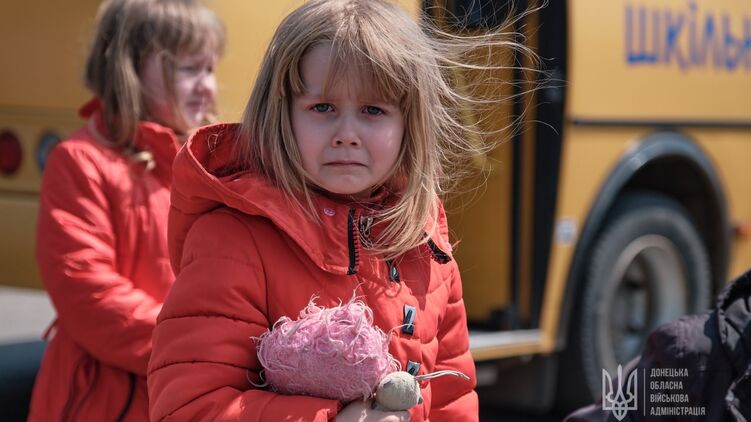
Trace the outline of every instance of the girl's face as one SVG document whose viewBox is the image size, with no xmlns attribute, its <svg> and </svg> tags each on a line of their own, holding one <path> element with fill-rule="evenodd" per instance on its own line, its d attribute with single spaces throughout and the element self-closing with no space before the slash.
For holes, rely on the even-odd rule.
<svg viewBox="0 0 751 422">
<path fill-rule="evenodd" d="M 368 197 L 374 188 L 385 182 L 396 165 L 404 132 L 404 122 L 400 107 L 378 98 L 368 87 L 373 85 L 373 81 L 360 75 L 348 73 L 344 81 L 339 81 L 329 87 L 326 98 L 322 94 L 327 75 L 331 44 L 319 44 L 304 55 L 301 62 L 301 74 L 305 89 L 304 93 L 294 96 L 291 113 L 292 129 L 301 155 L 303 167 L 309 174 L 315 184 L 331 193 L 359 197 Z"/>
<path fill-rule="evenodd" d="M 184 134 L 206 122 L 207 115 L 211 112 L 217 88 L 214 67 L 218 58 L 216 54 L 207 51 L 192 55 L 178 55 L 175 60 L 174 87 L 175 99 L 177 110 L 169 103 L 168 93 L 163 76 L 163 61 L 160 52 L 149 54 L 146 58 L 141 69 L 140 78 L 143 90 L 146 110 L 151 119 L 174 130 L 179 134 Z"/>
</svg>

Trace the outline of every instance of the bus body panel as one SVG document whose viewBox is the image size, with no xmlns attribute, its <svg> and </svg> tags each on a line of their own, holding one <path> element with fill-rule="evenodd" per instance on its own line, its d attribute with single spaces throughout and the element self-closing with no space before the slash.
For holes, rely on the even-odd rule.
<svg viewBox="0 0 751 422">
<path fill-rule="evenodd" d="M 615 1 L 582 0 L 569 2 L 570 18 L 569 96 L 568 114 L 574 120 L 670 122 L 716 122 L 751 124 L 751 97 L 748 93 L 751 68 L 751 8 L 743 0 L 727 0 L 707 2 L 678 0 L 650 1 L 643 0 Z"/>
</svg>

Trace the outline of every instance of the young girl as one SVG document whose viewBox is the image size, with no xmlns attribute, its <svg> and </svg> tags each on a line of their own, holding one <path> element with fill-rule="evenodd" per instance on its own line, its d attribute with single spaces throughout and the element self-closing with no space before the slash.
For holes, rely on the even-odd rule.
<svg viewBox="0 0 751 422">
<path fill-rule="evenodd" d="M 172 162 L 178 148 L 193 129 L 212 120 L 216 83 L 213 69 L 224 42 L 224 28 L 213 13 L 193 0 L 112 0 L 101 4 L 95 42 L 87 60 L 85 82 L 96 97 L 80 110 L 88 123 L 52 151 L 43 176 L 37 231 L 37 257 L 42 279 L 58 315 L 35 385 L 29 417 L 29 421 L 148 421 L 146 370 L 151 348 L 151 337 L 161 305 L 174 279 L 168 260 L 166 227 Z"/>
<path fill-rule="evenodd" d="M 468 334 L 459 272 L 451 254 L 446 219 L 437 195 L 452 174 L 446 165 L 472 152 L 457 118 L 459 95 L 449 87 L 446 63 L 457 59 L 442 49 L 462 40 L 429 38 L 408 14 L 384 0 L 317 0 L 306 3 L 283 20 L 270 43 L 241 126 L 224 123 L 199 130 L 176 158 L 170 221 L 170 257 L 178 278 L 158 319 L 148 377 L 151 420 L 334 421 L 477 421 L 478 415 L 474 364 L 468 348 Z M 285 396 L 255 386 L 261 382 L 254 340 L 282 316 L 295 318 L 315 294 L 319 306 L 332 306 L 351 298 L 354 290 L 372 309 L 375 324 L 386 332 L 395 327 L 389 350 L 405 370 L 419 375 L 447 369 L 464 372 L 470 378 L 440 377 L 422 385 L 423 402 L 408 412 L 380 412 L 361 400 L 347 403 L 307 396 Z M 475 45 L 485 41 L 479 37 L 467 40 Z"/>
</svg>

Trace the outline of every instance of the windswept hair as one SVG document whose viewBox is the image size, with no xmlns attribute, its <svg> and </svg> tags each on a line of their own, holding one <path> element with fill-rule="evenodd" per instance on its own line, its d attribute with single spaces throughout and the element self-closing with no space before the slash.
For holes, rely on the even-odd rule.
<svg viewBox="0 0 751 422">
<path fill-rule="evenodd" d="M 419 23 L 399 7 L 386 0 L 313 0 L 298 8 L 285 18 L 277 29 L 264 56 L 259 74 L 244 114 L 242 135 L 238 145 L 240 166 L 263 173 L 288 194 L 297 205 L 308 208 L 313 215 L 310 178 L 306 175 L 292 129 L 290 113 L 293 96 L 304 92 L 301 74 L 301 59 L 314 45 L 330 42 L 333 52 L 324 91 L 349 71 L 363 72 L 372 78 L 378 95 L 399 105 L 405 122 L 404 136 L 396 166 L 389 181 L 384 185 L 398 198 L 393 205 L 379 212 L 374 221 L 385 226 L 382 235 L 372 243 L 371 249 L 393 258 L 426 241 L 425 233 L 432 235 L 437 228 L 439 198 L 472 167 L 472 160 L 497 145 L 478 141 L 479 128 L 463 119 L 467 106 L 491 106 L 507 99 L 498 98 L 498 91 L 477 95 L 457 81 L 462 70 L 494 71 L 503 68 L 491 62 L 492 51 L 513 49 L 535 60 L 535 54 L 504 30 L 514 23 L 509 20 L 498 29 L 478 35 L 455 35 L 439 30 L 426 19 Z"/>
<path fill-rule="evenodd" d="M 163 76 L 169 102 L 178 117 L 184 120 L 176 101 L 174 89 L 175 58 L 182 54 L 196 54 L 206 49 L 222 53 L 225 41 L 225 31 L 223 25 L 215 14 L 196 0 L 106 0 L 99 8 L 95 37 L 86 64 L 84 83 L 103 103 L 105 125 L 108 131 L 108 138 L 117 146 L 127 150 L 131 148 L 138 122 L 147 118 L 143 91 L 139 76 L 144 59 L 151 54 L 158 53 L 162 62 Z"/>
</svg>

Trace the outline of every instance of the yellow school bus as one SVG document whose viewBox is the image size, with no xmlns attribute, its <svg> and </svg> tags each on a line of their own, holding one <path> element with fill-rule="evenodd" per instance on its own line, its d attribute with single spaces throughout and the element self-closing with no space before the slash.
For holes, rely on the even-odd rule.
<svg viewBox="0 0 751 422">
<path fill-rule="evenodd" d="M 481 398 L 504 405 L 545 409 L 557 402 L 567 407 L 599 396 L 602 369 L 612 370 L 638 354 L 647 333 L 660 323 L 709 308 L 715 293 L 731 278 L 751 266 L 751 186 L 746 175 L 751 147 L 751 3 L 739 0 L 613 0 L 552 0 L 514 25 L 522 40 L 539 54 L 549 75 L 546 82 L 513 64 L 533 65 L 509 52 L 496 52 L 497 64 L 509 65 L 501 78 L 522 81 L 501 91 L 510 98 L 491 111 L 469 111 L 468 116 L 489 132 L 509 139 L 476 163 L 483 177 L 466 182 L 464 192 L 447 198 L 453 237 L 461 242 L 455 250 L 464 280 L 464 296 L 471 327 L 471 348 L 477 363 Z M 80 82 L 85 54 L 99 1 L 54 2 L 4 2 L 0 7 L 0 53 L 5 60 L 0 79 L 0 284 L 41 288 L 33 257 L 34 230 L 40 177 L 48 150 L 81 124 L 75 109 L 88 98 Z M 218 70 L 220 106 L 224 120 L 239 120 L 268 40 L 279 21 L 302 1 L 251 1 L 213 0 L 205 2 L 220 14 L 228 29 L 228 47 Z M 511 2 L 487 0 L 400 0 L 419 19 L 430 19 L 444 30 L 470 34 L 497 26 Z M 518 10 L 541 6 L 531 0 L 515 2 Z M 476 82 L 477 75 L 466 73 L 456 80 Z"/>
</svg>

